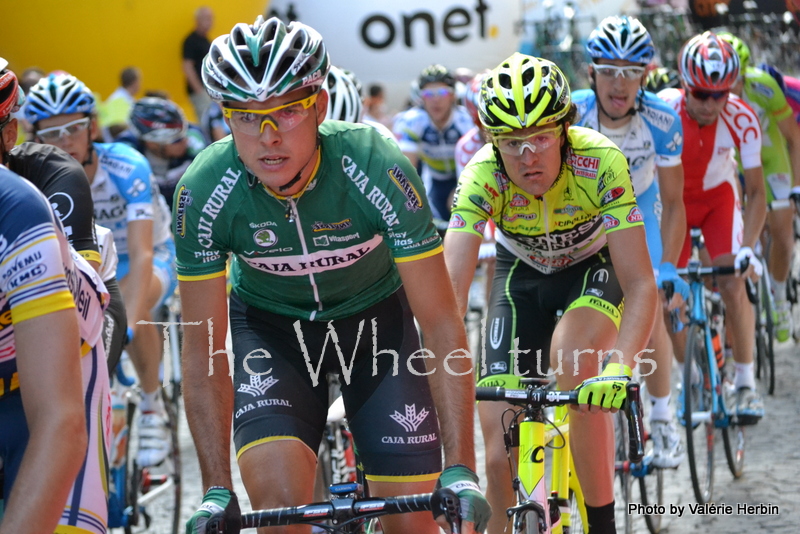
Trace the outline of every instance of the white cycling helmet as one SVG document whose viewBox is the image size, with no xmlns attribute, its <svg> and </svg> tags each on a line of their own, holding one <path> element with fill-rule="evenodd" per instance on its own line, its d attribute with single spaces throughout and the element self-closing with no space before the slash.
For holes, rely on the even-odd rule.
<svg viewBox="0 0 800 534">
<path fill-rule="evenodd" d="M 360 85 L 351 72 L 332 65 L 323 88 L 329 95 L 329 101 L 326 118 L 348 122 L 356 123 L 361 121 L 363 106 L 361 96 Z"/>
</svg>

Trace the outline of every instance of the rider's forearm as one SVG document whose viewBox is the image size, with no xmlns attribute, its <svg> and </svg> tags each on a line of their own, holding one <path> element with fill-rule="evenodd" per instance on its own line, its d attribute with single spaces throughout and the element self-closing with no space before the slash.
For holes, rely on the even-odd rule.
<svg viewBox="0 0 800 534">
<path fill-rule="evenodd" d="M 147 298 L 150 293 L 150 285 L 152 280 L 153 270 L 153 257 L 152 253 L 138 253 L 140 254 L 130 256 L 130 269 L 121 288 L 125 304 L 128 323 L 131 328 L 136 328 L 136 323 L 144 318 L 149 310 L 147 308 Z"/>
<path fill-rule="evenodd" d="M 209 376 L 209 355 L 207 337 L 200 336 L 189 349 L 188 338 L 183 355 L 183 363 L 184 383 L 183 390 L 185 409 L 187 420 L 197 452 L 203 484 L 204 492 L 211 486 L 222 486 L 233 490 L 230 461 L 230 446 L 231 424 L 233 409 L 233 386 L 229 376 L 227 357 L 214 356 L 214 374 Z M 195 329 L 205 328 L 204 325 L 187 327 Z M 216 347 L 216 351 L 225 347 Z"/>
<path fill-rule="evenodd" d="M 686 235 L 686 218 L 685 207 L 682 201 L 671 203 L 664 203 L 661 222 L 662 252 L 662 262 L 669 262 L 676 266 L 683 246 Z"/>
<path fill-rule="evenodd" d="M 474 370 L 471 357 L 455 358 L 459 353 L 469 356 L 468 345 L 463 321 L 454 315 L 450 318 L 444 317 L 429 331 L 423 331 L 426 347 L 434 353 L 436 359 L 426 360 L 433 363 L 428 366 L 428 371 L 436 370 L 428 377 L 438 415 L 445 457 L 445 466 L 455 464 L 464 464 L 474 471 L 476 467 L 474 444 L 474 413 L 475 397 Z M 457 353 L 452 352 L 460 348 L 464 350 Z M 450 354 L 454 354 L 450 359 L 446 358 Z"/>
<path fill-rule="evenodd" d="M 743 223 L 744 227 L 743 234 L 742 246 L 754 247 L 760 236 L 766 219 L 766 195 L 763 187 L 751 189 L 747 191 L 747 197 L 743 217 Z"/>
</svg>

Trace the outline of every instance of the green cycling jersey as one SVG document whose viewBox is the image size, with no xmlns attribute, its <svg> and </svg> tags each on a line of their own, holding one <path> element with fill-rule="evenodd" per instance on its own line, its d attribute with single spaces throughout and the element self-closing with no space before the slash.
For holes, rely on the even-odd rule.
<svg viewBox="0 0 800 534">
<path fill-rule="evenodd" d="M 402 285 L 394 262 L 413 261 L 441 252 L 441 239 L 434 226 L 420 178 L 396 145 L 371 127 L 327 120 L 320 127 L 320 155 L 311 179 L 303 191 L 292 197 L 282 197 L 265 188 L 242 164 L 231 137 L 218 141 L 200 153 L 179 182 L 175 198 L 174 233 L 176 240 L 178 279 L 201 280 L 225 275 L 227 254 L 233 255 L 230 270 L 232 287 L 246 304 L 275 313 L 299 319 L 328 320 L 351 316 L 383 300 Z"/>
</svg>

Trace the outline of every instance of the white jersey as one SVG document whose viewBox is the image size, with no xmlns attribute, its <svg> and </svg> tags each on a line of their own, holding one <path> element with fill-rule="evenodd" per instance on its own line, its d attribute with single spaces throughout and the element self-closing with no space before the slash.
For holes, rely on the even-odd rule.
<svg viewBox="0 0 800 534">
<path fill-rule="evenodd" d="M 169 208 L 160 192 L 150 167 L 145 157 L 129 146 L 121 143 L 100 144 L 95 143 L 94 148 L 99 160 L 99 165 L 91 187 L 96 223 L 106 227 L 112 231 L 119 256 L 124 258 L 128 255 L 127 230 L 128 223 L 139 220 L 153 220 L 153 244 L 154 248 L 171 239 L 170 222 L 171 218 Z"/>
<path fill-rule="evenodd" d="M 621 142 L 616 143 L 628 161 L 635 194 L 641 194 L 649 188 L 655 178 L 658 167 L 673 167 L 681 164 L 681 157 L 683 146 L 683 132 L 680 118 L 675 110 L 653 93 L 644 92 L 639 108 L 632 118 Z M 572 99 L 578 108 L 579 120 L 576 125 L 590 128 L 605 134 L 607 129 L 601 129 L 598 119 L 598 109 L 594 91 L 586 89 L 573 92 Z"/>
</svg>

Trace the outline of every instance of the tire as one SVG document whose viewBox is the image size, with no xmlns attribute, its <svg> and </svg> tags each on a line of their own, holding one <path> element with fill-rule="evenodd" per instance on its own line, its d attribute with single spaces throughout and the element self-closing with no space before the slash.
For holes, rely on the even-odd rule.
<svg viewBox="0 0 800 534">
<path fill-rule="evenodd" d="M 686 433 L 686 445 L 693 488 L 696 499 L 700 504 L 708 503 L 712 497 L 714 476 L 714 451 L 715 429 L 713 418 L 699 423 L 693 428 L 692 412 L 711 412 L 714 392 L 710 388 L 709 374 L 710 372 L 704 328 L 697 324 L 691 324 L 687 336 L 687 342 L 685 354 L 683 387 L 684 403 L 683 421 Z M 695 361 L 701 375 L 701 386 L 696 389 L 692 387 L 692 369 Z"/>
<path fill-rule="evenodd" d="M 180 516 L 182 492 L 181 462 L 178 435 L 178 416 L 168 392 L 162 389 L 162 395 L 167 413 L 170 435 L 170 451 L 166 459 L 159 465 L 143 469 L 136 463 L 135 452 L 130 453 L 129 490 L 130 526 L 125 529 L 126 534 L 142 532 L 146 530 L 154 523 L 160 526 L 167 526 L 165 533 L 178 534 L 183 531 Z M 131 431 L 129 441 L 138 444 L 138 407 L 132 404 L 133 408 L 129 408 L 129 427 Z M 135 451 L 137 444 L 130 448 Z"/>
<path fill-rule="evenodd" d="M 585 514 L 585 506 L 583 506 L 579 503 L 576 494 L 570 490 L 571 527 L 564 527 L 563 534 L 583 534 L 588 532 L 588 525 L 585 525 L 581 514 L 582 510 Z"/>
<path fill-rule="evenodd" d="M 664 478 L 663 469 L 655 468 L 644 477 L 638 477 L 641 499 L 643 505 L 664 505 L 665 501 L 663 493 L 664 489 Z M 649 514 L 644 516 L 648 530 L 652 534 L 657 534 L 661 531 L 662 515 L 658 514 Z"/>
<path fill-rule="evenodd" d="M 633 480 L 627 455 L 628 440 L 627 421 L 623 411 L 618 411 L 614 417 L 615 439 L 615 477 L 619 482 L 619 499 L 615 499 L 615 515 L 618 532 L 628 534 L 633 533 L 633 522 L 634 516 L 628 513 L 628 506 L 633 500 L 632 492 L 633 486 Z"/>
<path fill-rule="evenodd" d="M 727 464 L 734 478 L 737 479 L 742 476 L 744 467 L 746 435 L 744 426 L 735 425 L 728 425 L 721 429 Z M 722 386 L 725 393 L 724 397 L 726 403 L 727 413 L 732 413 L 733 409 L 734 389 L 729 383 L 723 382 Z"/>
<path fill-rule="evenodd" d="M 540 528 L 540 515 L 534 510 L 525 510 L 519 513 L 522 514 L 515 519 L 515 534 L 540 534 L 546 531 Z"/>
<path fill-rule="evenodd" d="M 765 350 L 766 359 L 765 363 L 767 391 L 769 395 L 773 395 L 775 387 L 775 358 L 774 349 L 775 331 L 773 302 L 771 298 L 766 275 L 762 276 L 760 285 L 761 293 L 761 299 L 764 310 L 764 314 L 766 319 L 765 324 L 766 329 L 765 333 L 766 351 Z"/>
</svg>

